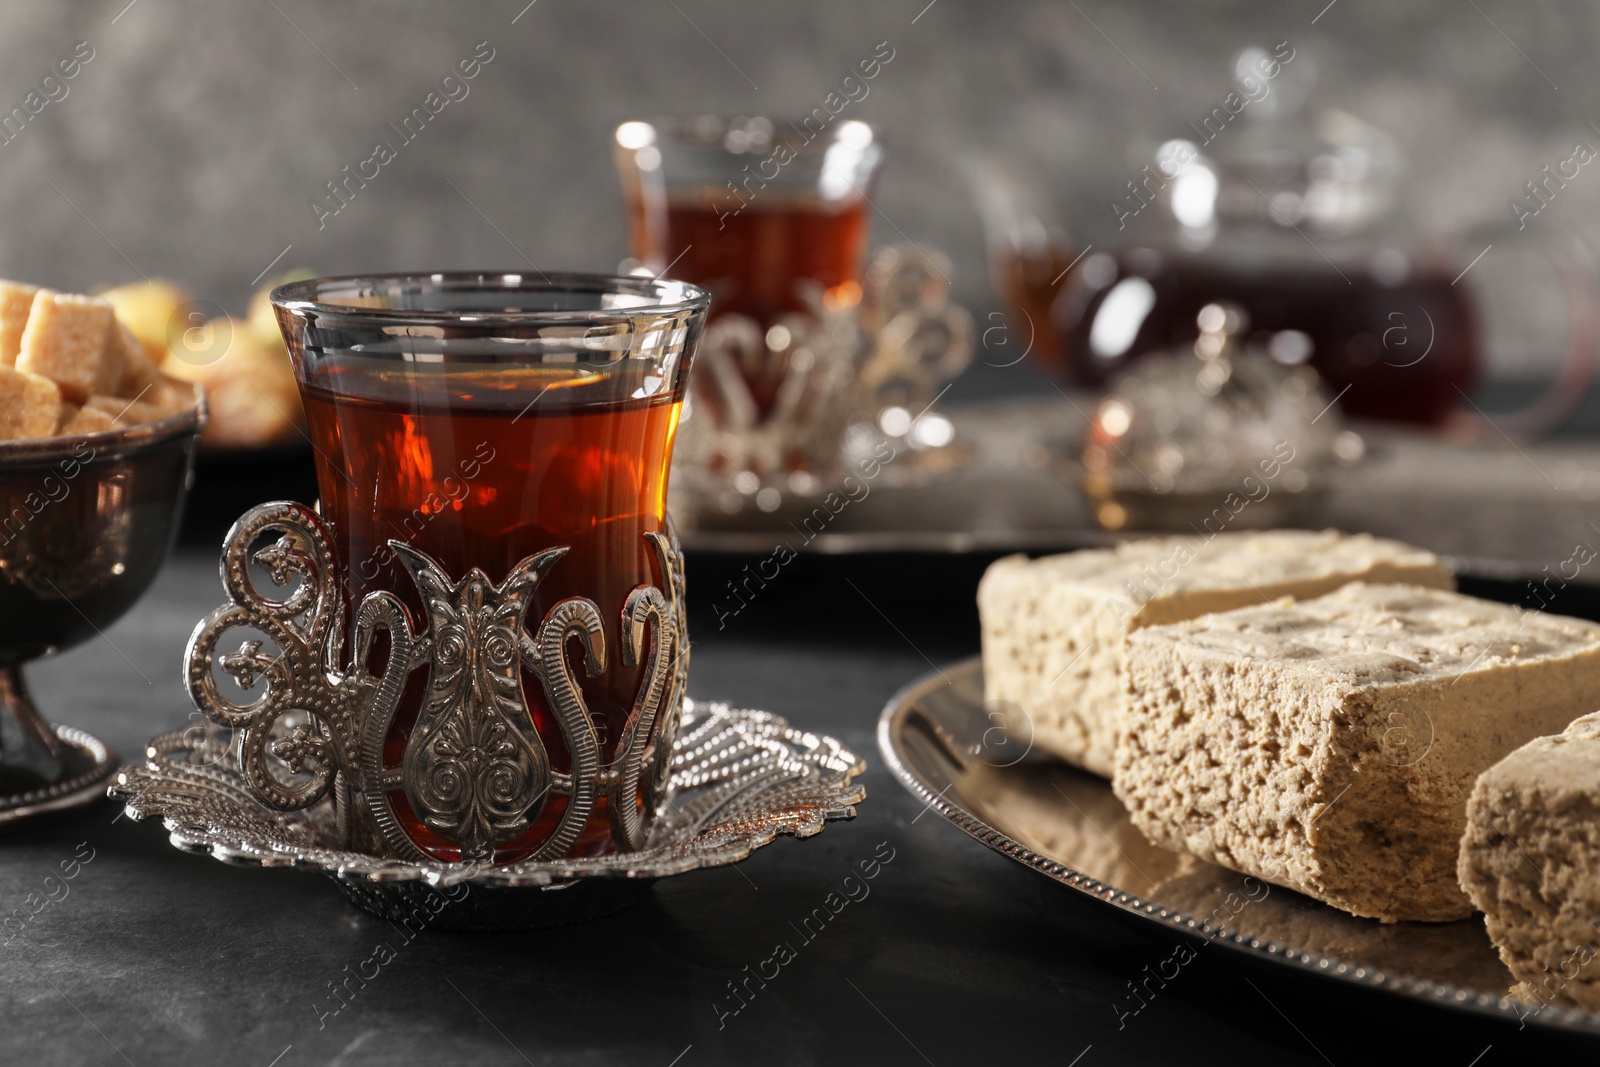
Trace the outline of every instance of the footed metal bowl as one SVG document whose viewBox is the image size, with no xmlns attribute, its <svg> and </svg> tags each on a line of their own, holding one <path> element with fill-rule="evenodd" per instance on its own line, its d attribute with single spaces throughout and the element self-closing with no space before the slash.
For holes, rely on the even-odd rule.
<svg viewBox="0 0 1600 1067">
<path fill-rule="evenodd" d="M 96 800 L 118 761 L 99 741 L 77 729 L 49 726 L 30 699 L 20 671 L 26 662 L 64 650 L 98 635 L 135 604 L 157 574 L 174 539 L 189 486 L 199 434 L 206 418 L 203 400 L 197 397 L 195 407 L 155 422 L 95 433 L 0 442 L 0 820 L 14 821 L 42 811 L 73 807 Z"/>
</svg>

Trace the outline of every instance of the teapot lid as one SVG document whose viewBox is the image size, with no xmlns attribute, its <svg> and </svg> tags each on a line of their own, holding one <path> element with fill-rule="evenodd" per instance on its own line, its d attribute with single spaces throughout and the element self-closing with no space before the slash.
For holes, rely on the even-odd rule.
<svg viewBox="0 0 1600 1067">
<path fill-rule="evenodd" d="M 1171 214 L 1184 230 L 1202 233 L 1221 223 L 1249 223 L 1334 237 L 1361 233 L 1398 212 L 1404 165 L 1402 152 L 1392 136 L 1348 112 L 1336 109 L 1306 110 L 1316 79 L 1315 65 L 1285 41 L 1270 49 L 1254 45 L 1241 51 L 1233 61 L 1233 90 L 1201 118 L 1188 124 L 1194 138 L 1168 141 L 1158 149 L 1156 165 L 1169 182 L 1161 192 Z"/>
</svg>

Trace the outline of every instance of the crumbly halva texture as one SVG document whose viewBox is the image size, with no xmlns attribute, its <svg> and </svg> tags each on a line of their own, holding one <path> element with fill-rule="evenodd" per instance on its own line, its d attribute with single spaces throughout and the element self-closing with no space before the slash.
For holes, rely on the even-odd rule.
<svg viewBox="0 0 1600 1067">
<path fill-rule="evenodd" d="M 1600 1010 L 1600 715 L 1590 714 L 1575 721 L 1560 735 L 1536 738 L 1481 774 L 1468 801 L 1466 829 L 1461 839 L 1458 872 L 1461 887 L 1484 914 L 1488 934 L 1519 985 L 1519 997 L 1548 1005 Z"/>
<path fill-rule="evenodd" d="M 1114 788 L 1135 823 L 1151 840 L 1308 894 L 1351 913 L 1386 920 L 1454 920 L 1471 914 L 1472 905 L 1457 883 L 1456 869 L 1468 795 L 1480 773 L 1533 737 L 1555 732 L 1600 704 L 1600 625 L 1421 587 L 1356 583 L 1318 599 L 1250 607 L 1139 631 L 1128 639 L 1129 728 L 1117 753 Z"/>
<path fill-rule="evenodd" d="M 1213 538 L 1168 538 L 1127 542 L 1113 549 L 1088 550 L 1031 560 L 1019 555 L 1000 559 L 987 570 L 978 588 L 986 701 L 992 705 L 1015 705 L 1031 725 L 1034 745 L 1108 778 L 1118 737 L 1126 716 L 1122 681 L 1126 635 L 1147 626 L 1175 622 L 1286 596 L 1313 598 L 1352 581 L 1401 582 L 1453 590 L 1455 581 L 1447 567 L 1431 552 L 1364 534 L 1283 530 L 1219 534 Z"/>
</svg>

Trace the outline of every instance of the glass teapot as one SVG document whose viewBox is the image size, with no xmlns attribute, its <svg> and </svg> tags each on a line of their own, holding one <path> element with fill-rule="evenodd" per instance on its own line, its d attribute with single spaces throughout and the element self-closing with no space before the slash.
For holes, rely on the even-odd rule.
<svg viewBox="0 0 1600 1067">
<path fill-rule="evenodd" d="M 1283 364 L 1313 366 L 1347 415 L 1447 428 L 1468 436 L 1502 429 L 1526 435 L 1547 431 L 1571 413 L 1592 376 L 1600 301 L 1593 263 L 1574 237 L 1527 229 L 1527 217 L 1450 236 L 1417 233 L 1406 210 L 1403 155 L 1394 138 L 1348 112 L 1305 109 L 1314 79 L 1311 61 L 1286 44 L 1244 50 L 1235 59 L 1234 90 L 1189 129 L 1193 137 L 1166 141 L 1112 202 L 1118 233 L 1110 248 L 1093 248 L 1066 279 L 1051 312 L 1070 378 L 1085 386 L 1100 386 L 1141 355 L 1193 344 L 1197 313 L 1208 304 L 1223 302 L 1240 307 L 1251 326 L 1244 345 Z M 1538 333 L 1541 348 L 1564 351 L 1559 374 L 1531 407 L 1489 421 L 1470 399 L 1491 342 L 1512 355 Z M 1511 326 L 1509 343 L 1485 332 L 1484 305 L 1509 303 L 1501 279 L 1513 265 L 1523 286 L 1533 277 L 1549 281 L 1515 315 L 1538 317 L 1533 326 Z M 1565 295 L 1565 336 L 1552 335 L 1563 317 L 1547 308 L 1553 290 Z"/>
</svg>

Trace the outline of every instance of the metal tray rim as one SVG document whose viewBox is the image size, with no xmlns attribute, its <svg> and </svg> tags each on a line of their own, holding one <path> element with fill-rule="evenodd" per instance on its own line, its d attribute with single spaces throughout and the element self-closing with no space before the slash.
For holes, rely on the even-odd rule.
<svg viewBox="0 0 1600 1067">
<path fill-rule="evenodd" d="M 912 765 L 912 758 L 896 744 L 897 732 L 928 692 L 950 685 L 948 678 L 981 672 L 981 657 L 973 656 L 917 678 L 892 696 L 880 716 L 877 731 L 878 748 L 893 776 L 917 799 L 987 847 L 1085 895 L 1145 921 L 1193 936 L 1205 937 L 1244 955 L 1416 1000 L 1510 1021 L 1531 1022 L 1551 1029 L 1600 1035 L 1600 1014 L 1569 1008 L 1547 1008 L 1532 1013 L 1519 1010 L 1520 1003 L 1505 995 L 1434 981 L 1424 977 L 1395 973 L 1261 939 L 1169 909 L 1105 883 L 1034 851 L 947 798 L 951 783 L 939 788 L 925 780 Z"/>
</svg>

